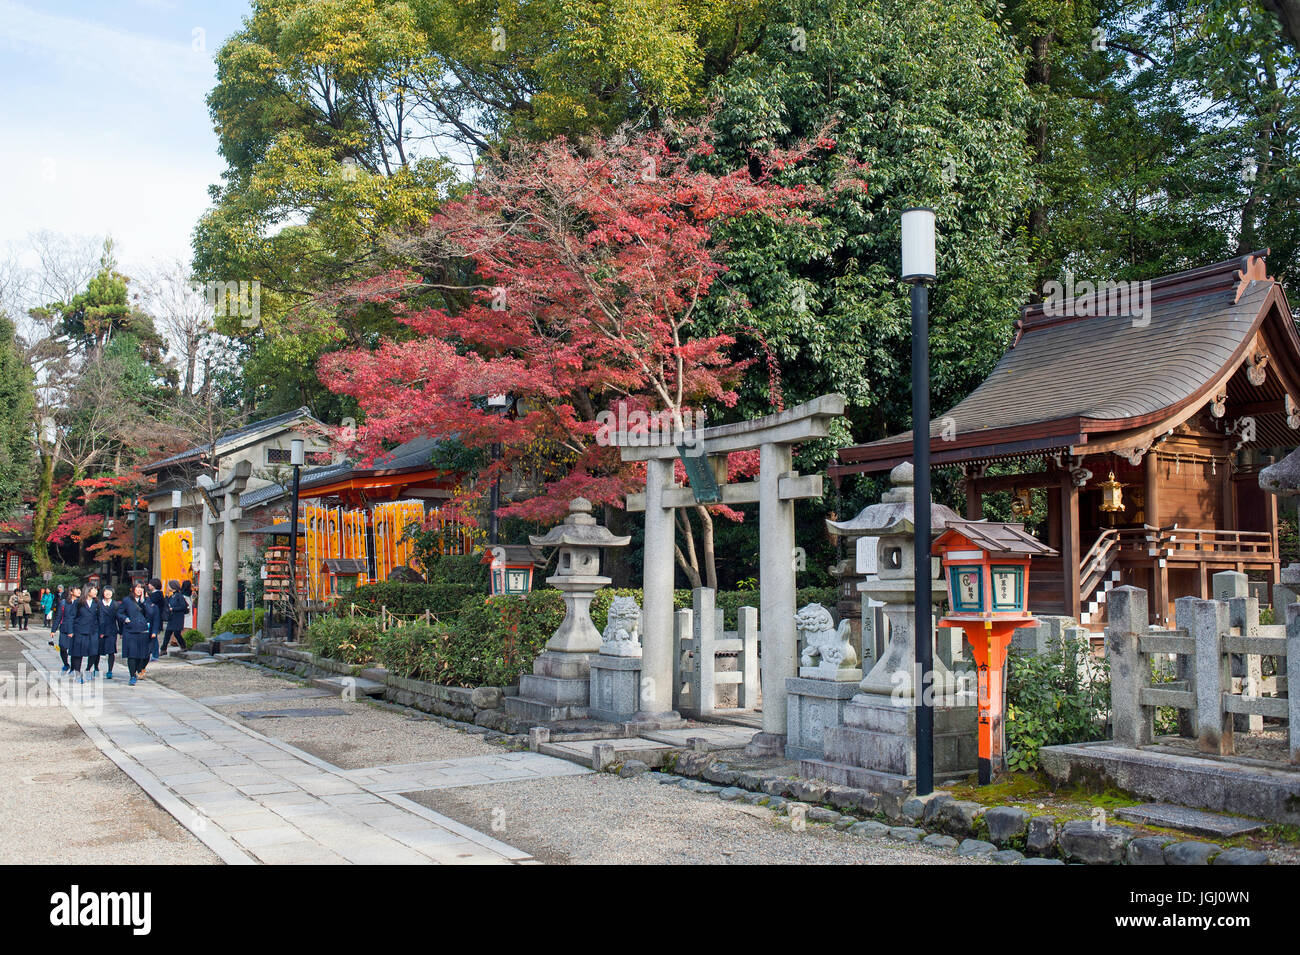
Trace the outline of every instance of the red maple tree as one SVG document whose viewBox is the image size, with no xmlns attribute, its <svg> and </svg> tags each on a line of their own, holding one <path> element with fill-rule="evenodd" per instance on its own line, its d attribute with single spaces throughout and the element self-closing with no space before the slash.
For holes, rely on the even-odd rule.
<svg viewBox="0 0 1300 955">
<path fill-rule="evenodd" d="M 354 396 L 366 416 L 353 448 L 367 458 L 393 443 L 424 435 L 455 439 L 472 448 L 500 447 L 500 454 L 481 475 L 480 490 L 499 474 L 528 475 L 524 488 L 499 513 L 538 521 L 560 517 L 574 496 L 610 504 L 635 487 L 642 469 L 624 465 L 608 443 L 610 419 L 625 421 L 629 410 L 650 412 L 679 427 L 690 422 L 692 409 L 735 405 L 734 384 L 747 365 L 729 357 L 732 335 L 693 335 L 700 305 L 720 275 L 718 227 L 740 216 L 762 215 L 802 222 L 822 192 L 814 186 L 782 184 L 783 172 L 806 161 L 831 161 L 835 143 L 825 132 L 795 149 L 753 156 L 747 167 L 726 172 L 710 171 L 707 126 L 693 126 L 574 142 L 514 143 L 481 163 L 479 176 L 467 196 L 446 205 L 409 249 L 420 261 L 421 273 L 387 273 L 351 287 L 338 297 L 345 307 L 385 302 L 415 337 L 327 355 L 319 363 L 320 378 L 333 391 Z M 514 414 L 500 415 L 485 399 L 496 394 L 511 395 Z M 848 164 L 842 187 L 858 185 L 859 166 Z"/>
</svg>

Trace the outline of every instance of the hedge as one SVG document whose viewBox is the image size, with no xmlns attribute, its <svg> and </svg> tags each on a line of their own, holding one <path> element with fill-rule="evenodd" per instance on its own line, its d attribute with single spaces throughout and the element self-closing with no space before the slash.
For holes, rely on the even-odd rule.
<svg viewBox="0 0 1300 955">
<path fill-rule="evenodd" d="M 351 664 L 368 666 L 376 663 L 380 633 L 376 622 L 364 618 L 350 619 L 324 616 L 314 619 L 307 629 L 306 638 L 307 645 L 313 653 Z"/>
<path fill-rule="evenodd" d="M 466 555 L 444 555 L 430 562 L 426 568 L 426 581 L 430 584 L 445 583 L 470 587 L 478 592 L 486 594 L 488 590 L 489 578 L 489 566 L 483 563 L 483 554 L 480 552 Z"/>
<path fill-rule="evenodd" d="M 486 592 L 486 584 L 482 587 L 459 583 L 440 582 L 436 583 L 405 583 L 386 581 L 357 587 L 353 593 L 342 598 L 336 604 L 337 612 L 342 616 L 349 615 L 350 604 L 355 604 L 358 609 L 369 614 L 377 614 L 382 606 L 395 615 L 410 616 L 423 614 L 426 610 L 436 614 L 455 613 L 473 594 Z"/>
<path fill-rule="evenodd" d="M 249 609 L 235 609 L 222 614 L 213 625 L 212 632 L 214 636 L 227 632 L 232 632 L 239 635 L 249 635 L 250 613 Z M 258 607 L 256 611 L 256 630 L 262 630 L 265 612 L 264 608 Z"/>
<path fill-rule="evenodd" d="M 530 671 L 534 661 L 565 616 L 561 593 L 555 590 L 541 590 L 523 597 L 470 598 L 454 621 L 428 624 L 418 621 L 381 632 L 376 621 L 366 618 L 320 617 L 309 626 L 305 640 L 311 652 L 354 665 L 380 664 L 397 675 L 452 686 L 513 685 L 522 672 Z"/>
<path fill-rule="evenodd" d="M 453 618 L 428 624 L 417 620 L 381 633 L 377 620 L 370 616 L 344 617 L 319 617 L 309 626 L 305 640 L 313 653 L 355 665 L 380 664 L 397 675 L 449 686 L 513 685 L 521 673 L 530 671 L 534 661 L 563 620 L 565 612 L 562 592 L 546 587 L 522 596 L 487 597 L 476 594 L 463 598 Z M 357 589 L 374 594 L 374 611 L 381 603 L 396 614 L 417 614 L 433 607 L 426 604 L 435 589 L 444 598 L 456 584 L 411 584 L 383 583 Z M 641 589 L 604 589 L 595 595 L 590 614 L 598 632 L 606 626 L 608 609 L 615 596 L 631 596 L 642 604 Z M 717 605 L 723 609 L 727 626 L 734 628 L 736 608 L 743 605 L 758 606 L 759 591 L 719 592 Z M 798 605 L 815 602 L 834 605 L 834 588 L 804 588 L 798 592 Z M 674 607 L 691 607 L 692 591 L 674 590 Z"/>
</svg>

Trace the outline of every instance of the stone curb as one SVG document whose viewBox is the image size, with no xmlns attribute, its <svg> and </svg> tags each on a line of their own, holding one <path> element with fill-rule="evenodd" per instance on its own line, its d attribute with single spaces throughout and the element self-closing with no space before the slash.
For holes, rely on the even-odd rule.
<svg viewBox="0 0 1300 955">
<path fill-rule="evenodd" d="M 517 693 L 517 687 L 449 687 L 399 676 L 382 668 L 348 664 L 303 650 L 272 643 L 258 646 L 256 658 L 259 664 L 307 678 L 319 675 L 322 670 L 326 674 L 365 679 L 384 684 L 383 698 L 388 702 L 455 720 L 459 723 L 487 728 L 506 736 L 515 736 L 513 723 L 503 708 L 505 698 Z"/>
<path fill-rule="evenodd" d="M 984 805 L 955 799 L 942 790 L 923 797 L 886 793 L 880 794 L 808 780 L 730 769 L 716 754 L 678 750 L 664 771 L 645 774 L 658 783 L 769 808 L 792 819 L 802 828 L 812 823 L 863 838 L 886 838 L 915 843 L 998 864 L 1061 864 L 1270 865 L 1267 853 L 1238 847 L 1225 850 L 1217 844 L 1164 837 L 1138 837 L 1129 827 L 1085 820 L 1061 821 L 1050 815 L 1032 816 L 1021 807 Z"/>
</svg>

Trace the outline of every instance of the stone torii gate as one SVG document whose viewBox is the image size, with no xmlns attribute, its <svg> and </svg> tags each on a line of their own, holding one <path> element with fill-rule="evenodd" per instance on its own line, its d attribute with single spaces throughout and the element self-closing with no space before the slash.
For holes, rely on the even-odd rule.
<svg viewBox="0 0 1300 955">
<path fill-rule="evenodd" d="M 749 745 L 754 753 L 784 754 L 786 730 L 786 678 L 796 676 L 794 500 L 822 496 L 821 475 L 801 476 L 792 470 L 792 446 L 829 435 L 830 421 L 844 413 L 846 398 L 841 394 L 830 394 L 761 418 L 684 433 L 616 434 L 614 439 L 623 460 L 646 462 L 646 493 L 628 495 L 628 511 L 644 511 L 642 706 L 636 721 L 650 723 L 675 722 L 681 718 L 673 709 L 673 609 L 675 508 L 697 506 L 695 491 L 674 484 L 674 463 L 684 438 L 694 445 L 692 457 L 706 455 L 715 475 L 721 476 L 719 504 L 759 503 L 760 573 L 760 626 L 763 698 L 762 730 Z M 725 459 L 728 452 L 759 450 L 760 464 L 758 480 L 735 484 L 725 483 Z"/>
</svg>

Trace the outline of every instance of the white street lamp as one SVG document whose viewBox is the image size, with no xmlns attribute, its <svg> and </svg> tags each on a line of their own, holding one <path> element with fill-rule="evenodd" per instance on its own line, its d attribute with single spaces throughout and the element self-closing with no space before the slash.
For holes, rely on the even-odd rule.
<svg viewBox="0 0 1300 955">
<path fill-rule="evenodd" d="M 903 281 L 911 283 L 913 464 L 914 472 L 914 571 L 916 626 L 915 659 L 921 683 L 916 689 L 916 794 L 927 795 L 933 791 L 933 704 L 931 689 L 933 679 L 932 618 L 930 602 L 931 556 L 930 419 L 928 323 L 928 283 L 936 278 L 935 235 L 935 212 L 930 208 L 916 207 L 903 210 L 901 218 L 901 257 Z"/>
<path fill-rule="evenodd" d="M 902 279 L 906 282 L 918 282 L 933 281 L 936 276 L 935 233 L 935 213 L 931 208 L 915 207 L 904 210 L 902 214 Z"/>
</svg>

